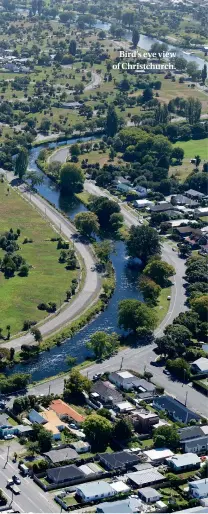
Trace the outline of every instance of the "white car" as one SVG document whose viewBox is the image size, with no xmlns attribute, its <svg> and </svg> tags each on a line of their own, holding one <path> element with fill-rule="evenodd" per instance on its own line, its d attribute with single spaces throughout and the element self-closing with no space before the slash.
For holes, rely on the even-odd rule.
<svg viewBox="0 0 208 514">
<path fill-rule="evenodd" d="M 171 296 L 169 296 L 171 295 L 167 296 L 167 300 L 171 300 Z"/>
<path fill-rule="evenodd" d="M 4 438 L 6 440 L 10 440 L 14 438 L 14 435 L 12 434 L 7 434 L 9 435 L 5 435 Z"/>
</svg>

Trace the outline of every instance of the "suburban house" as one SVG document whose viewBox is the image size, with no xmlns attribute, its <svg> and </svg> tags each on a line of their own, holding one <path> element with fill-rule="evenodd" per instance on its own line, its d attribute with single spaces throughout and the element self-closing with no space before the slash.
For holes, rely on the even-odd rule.
<svg viewBox="0 0 208 514">
<path fill-rule="evenodd" d="M 151 487 L 144 487 L 146 488 L 139 489 L 138 492 L 138 496 L 146 503 L 155 503 L 161 499 L 162 495 L 155 489 Z"/>
<path fill-rule="evenodd" d="M 192 368 L 192 372 L 198 374 L 208 374 L 208 359 L 204 357 L 202 357 L 193 362 L 191 368 Z"/>
<path fill-rule="evenodd" d="M 139 199 L 134 201 L 134 206 L 139 209 L 149 208 L 149 207 L 154 205 L 154 203 L 153 202 L 149 200 L 144 198 L 145 199 Z"/>
<path fill-rule="evenodd" d="M 123 401 L 123 397 L 121 393 L 118 391 L 116 389 L 109 381 L 102 381 L 100 380 L 95 383 L 92 386 L 90 397 L 92 398 L 92 400 L 98 401 L 106 405 L 112 406 L 113 405 L 117 403 L 119 403 Z"/>
<path fill-rule="evenodd" d="M 185 192 L 185 195 L 189 198 L 200 201 L 206 196 L 202 193 L 192 189 L 189 189 L 189 190 Z"/>
<path fill-rule="evenodd" d="M 150 206 L 150 209 L 151 213 L 160 213 L 164 212 L 173 211 L 175 210 L 175 208 L 171 203 L 167 202 L 162 202 L 164 203 L 155 204 L 157 205 Z"/>
<path fill-rule="evenodd" d="M 148 411 L 144 409 L 140 409 L 142 410 L 136 410 L 131 413 L 130 418 L 136 430 L 140 431 L 142 433 L 147 433 L 151 431 L 155 424 L 159 423 L 159 417 L 156 413 Z"/>
<path fill-rule="evenodd" d="M 187 453 L 185 454 L 176 454 L 166 460 L 168 466 L 175 472 L 187 471 L 200 468 L 201 461 L 199 457 L 196 454 L 192 453 Z"/>
<path fill-rule="evenodd" d="M 34 409 L 32 409 L 28 414 L 28 419 L 29 419 L 31 423 L 42 424 L 43 426 L 46 422 L 46 419 L 38 412 Z"/>
<path fill-rule="evenodd" d="M 71 448 L 73 448 L 78 454 L 87 453 L 85 452 L 90 452 L 91 448 L 90 444 L 88 442 L 80 440 L 81 441 L 75 441 L 70 443 Z"/>
<path fill-rule="evenodd" d="M 47 480 L 52 483 L 55 484 L 70 483 L 70 482 L 82 479 L 86 475 L 84 475 L 83 471 L 74 465 L 67 465 L 67 466 L 51 468 L 46 471 Z"/>
<path fill-rule="evenodd" d="M 138 464 L 140 460 L 138 456 L 137 455 L 133 453 L 129 453 L 125 451 L 121 451 L 121 452 L 98 454 L 99 460 L 104 467 L 109 470 L 115 470 L 123 468 L 124 469 L 129 469 L 133 467 L 134 467 L 134 465 Z"/>
<path fill-rule="evenodd" d="M 112 514 L 116 513 L 117 514 L 121 514 L 126 513 L 133 514 L 133 511 L 131 507 L 131 503 L 128 498 L 124 500 L 120 500 L 111 502 L 104 502 L 98 505 L 97 504 L 96 512 L 99 513 L 108 514 Z"/>
<path fill-rule="evenodd" d="M 60 417 L 58 418 L 67 417 L 69 418 L 79 426 L 85 419 L 85 417 L 79 413 L 74 409 L 71 407 L 66 403 L 60 399 L 56 399 L 58 400 L 53 400 L 50 405 L 50 409 L 51 409 Z"/>
<path fill-rule="evenodd" d="M 9 420 L 9 415 L 5 413 L 1 413 L 0 416 L 0 438 L 5 438 L 5 436 L 12 435 L 16 435 L 20 436 L 23 435 L 26 437 L 32 433 L 34 429 L 30 426 L 22 425 L 12 425 L 10 421 Z"/>
<path fill-rule="evenodd" d="M 75 460 L 79 458 L 79 456 L 77 452 L 74 449 L 67 447 L 63 448 L 62 448 L 55 450 L 50 450 L 50 451 L 43 454 L 46 459 L 54 464 L 62 463 L 66 461 Z"/>
<path fill-rule="evenodd" d="M 197 200 L 193 200 L 190 198 L 182 194 L 176 194 L 178 195 L 173 195 L 171 198 L 171 204 L 173 201 L 173 205 L 177 205 L 188 206 L 192 208 L 193 208 L 198 206 L 198 202 Z"/>
<path fill-rule="evenodd" d="M 180 440 L 180 444 L 182 448 L 185 453 L 193 452 L 198 454 L 206 452 L 206 450 L 208 446 L 208 434 L 204 434 L 202 427 L 197 426 L 193 426 L 191 427 L 186 427 L 177 431 L 179 432 Z"/>
<path fill-rule="evenodd" d="M 144 486 L 149 486 L 154 484 L 158 484 L 163 481 L 164 481 L 164 476 L 155 468 L 152 467 L 131 473 L 127 473 L 128 482 L 134 487 L 136 488 Z"/>
<path fill-rule="evenodd" d="M 168 449 L 164 448 L 159 448 L 155 449 L 149 450 L 143 452 L 146 457 L 151 464 L 154 465 L 158 465 L 164 463 L 166 459 L 173 456 L 174 455 L 172 451 Z"/>
<path fill-rule="evenodd" d="M 200 416 L 194 412 L 192 411 L 183 404 L 177 400 L 169 396 L 161 396 L 153 399 L 153 407 L 159 410 L 166 411 L 171 418 L 177 421 L 179 421 L 186 424 L 190 422 L 190 420 L 194 420 L 198 421 L 200 420 Z"/>
<path fill-rule="evenodd" d="M 128 401 L 127 400 L 125 401 L 120 402 L 115 405 L 115 409 L 120 413 L 129 413 L 135 410 L 136 409 L 134 405 Z"/>
<path fill-rule="evenodd" d="M 143 379 L 141 379 L 137 377 L 128 371 L 122 370 L 120 370 L 116 372 L 111 372 L 109 375 L 109 380 L 113 383 L 119 388 L 127 391 L 130 390 L 135 389 L 139 389 L 142 391 L 140 392 L 149 391 L 154 391 L 156 387 L 152 384 Z"/>
<path fill-rule="evenodd" d="M 104 498 L 108 498 L 113 496 L 117 494 L 117 493 L 108 482 L 102 481 L 95 481 L 97 482 L 92 482 L 80 484 L 76 489 L 76 494 L 82 502 L 86 503 Z"/>
<path fill-rule="evenodd" d="M 197 480 L 192 482 L 189 482 L 189 493 L 192 497 L 200 499 L 208 497 L 208 481 L 205 477 L 204 479 Z"/>
<path fill-rule="evenodd" d="M 137 193 L 139 197 L 140 199 L 141 197 L 141 199 L 146 197 L 147 195 L 147 190 L 146 188 L 139 185 L 138 185 L 133 188 Z"/>
</svg>

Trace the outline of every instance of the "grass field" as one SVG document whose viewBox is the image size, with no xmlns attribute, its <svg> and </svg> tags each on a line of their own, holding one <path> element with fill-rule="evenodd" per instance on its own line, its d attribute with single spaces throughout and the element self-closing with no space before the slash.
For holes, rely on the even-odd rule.
<svg viewBox="0 0 208 514">
<path fill-rule="evenodd" d="M 184 142 L 178 142 L 173 145 L 179 147 L 183 148 L 184 152 L 184 158 L 187 159 L 192 159 L 196 156 L 194 155 L 199 155 L 203 161 L 208 159 L 208 138 L 205 139 L 197 140 L 191 140 Z"/>
<path fill-rule="evenodd" d="M 24 320 L 41 320 L 47 315 L 46 311 L 41 311 L 37 309 L 37 305 L 41 302 L 56 302 L 58 307 L 64 301 L 72 279 L 76 277 L 77 271 L 67 271 L 64 264 L 58 262 L 60 251 L 56 249 L 57 243 L 49 240 L 57 235 L 50 227 L 48 223 L 39 215 L 37 211 L 15 192 L 11 188 L 9 195 L 6 195 L 7 185 L 0 183 L 0 235 L 12 227 L 14 231 L 18 228 L 22 231 L 19 240 L 20 248 L 19 252 L 25 259 L 28 265 L 32 266 L 27 277 L 21 277 L 17 274 L 13 277 L 9 279 L 5 279 L 4 275 L 0 271 L 0 324 L 4 335 L 7 324 L 11 325 L 11 334 L 15 334 L 22 330 Z M 25 237 L 32 238 L 33 243 L 26 244 L 22 244 Z M 1 257 L 5 254 L 0 249 Z"/>
</svg>

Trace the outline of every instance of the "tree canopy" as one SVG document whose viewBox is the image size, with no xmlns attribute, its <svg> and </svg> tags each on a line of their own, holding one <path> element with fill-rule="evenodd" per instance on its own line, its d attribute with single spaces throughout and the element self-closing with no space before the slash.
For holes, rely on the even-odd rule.
<svg viewBox="0 0 208 514">
<path fill-rule="evenodd" d="M 67 163 L 62 165 L 60 175 L 60 183 L 61 191 L 66 194 L 72 194 L 81 192 L 83 188 L 84 179 L 84 175 L 82 171 L 77 165 L 71 163 Z"/>
<path fill-rule="evenodd" d="M 136 257 L 140 259 L 145 265 L 150 257 L 156 254 L 161 254 L 161 246 L 158 234 L 155 229 L 151 227 L 146 225 L 141 226 L 131 226 L 129 233 L 129 237 L 126 243 L 126 246 L 128 255 L 134 258 Z"/>
<path fill-rule="evenodd" d="M 124 330 L 128 330 L 132 331 L 136 334 L 137 328 L 145 327 L 151 329 L 155 327 L 157 320 L 157 318 L 154 310 L 149 307 L 145 304 L 137 300 L 131 299 L 128 299 L 119 301 L 118 312 L 118 321 L 119 327 L 123 328 Z"/>
</svg>

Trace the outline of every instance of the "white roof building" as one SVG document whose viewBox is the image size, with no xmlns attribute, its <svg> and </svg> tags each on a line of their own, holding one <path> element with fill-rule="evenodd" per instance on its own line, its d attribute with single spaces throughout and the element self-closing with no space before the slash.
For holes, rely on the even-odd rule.
<svg viewBox="0 0 208 514">
<path fill-rule="evenodd" d="M 192 363 L 192 368 L 195 372 L 202 373 L 208 373 L 208 359 L 204 357 L 201 357 Z"/>
<path fill-rule="evenodd" d="M 130 489 L 127 485 L 127 484 L 122 481 L 117 481 L 119 482 L 114 482 L 110 484 L 114 491 L 118 494 L 122 493 L 126 493 L 126 492 L 130 491 Z"/>
<path fill-rule="evenodd" d="M 81 499 L 85 502 L 93 501 L 94 500 L 98 500 L 101 498 L 105 498 L 113 496 L 117 494 L 117 492 L 112 487 L 109 483 L 102 480 L 102 481 L 91 482 L 87 483 L 80 484 L 76 489 L 77 495 L 81 497 Z"/>
<path fill-rule="evenodd" d="M 201 499 L 202 498 L 207 498 L 208 496 L 208 481 L 205 477 L 205 479 L 198 480 L 191 482 L 189 482 L 189 492 L 193 497 Z"/>
<path fill-rule="evenodd" d="M 185 454 L 176 454 L 171 457 L 167 459 L 167 464 L 175 470 L 177 471 L 182 470 L 188 468 L 190 468 L 199 467 L 201 462 L 200 458 L 195 454 L 193 453 L 187 453 Z"/>
<path fill-rule="evenodd" d="M 139 200 L 135 200 L 134 204 L 135 206 L 135 207 L 139 208 L 143 208 L 148 207 L 152 205 L 153 205 L 155 204 L 151 201 L 146 199 L 141 199 Z"/>
<path fill-rule="evenodd" d="M 170 449 L 164 448 L 154 449 L 143 452 L 144 454 L 152 464 L 153 463 L 161 462 L 168 458 L 173 456 L 174 455 L 172 451 Z"/>
<path fill-rule="evenodd" d="M 119 412 L 123 413 L 124 412 L 130 412 L 134 410 L 135 410 L 135 406 L 133 406 L 129 401 L 125 401 L 123 402 L 117 403 L 116 406 L 119 411 Z"/>
</svg>

